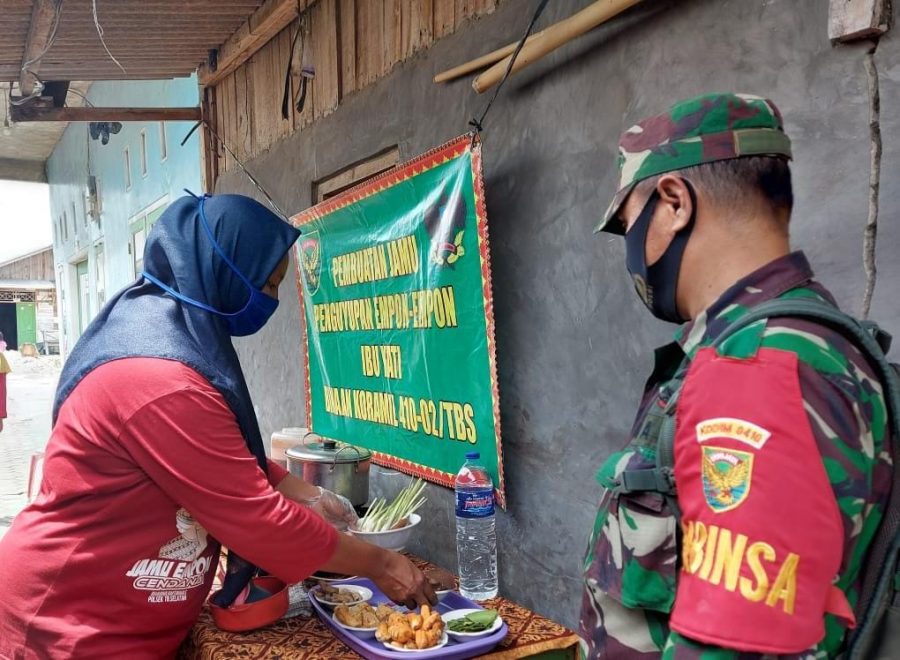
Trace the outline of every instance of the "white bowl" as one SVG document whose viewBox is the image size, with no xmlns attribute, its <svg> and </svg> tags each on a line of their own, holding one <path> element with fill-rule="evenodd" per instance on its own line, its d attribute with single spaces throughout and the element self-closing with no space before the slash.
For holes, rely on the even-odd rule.
<svg viewBox="0 0 900 660">
<path fill-rule="evenodd" d="M 404 550 L 411 537 L 415 527 L 421 522 L 421 517 L 414 513 L 409 516 L 409 524 L 402 528 L 380 532 L 365 532 L 356 530 L 351 527 L 349 530 L 354 537 L 380 547 L 399 552 Z"/>
<path fill-rule="evenodd" d="M 353 634 L 355 636 L 361 639 L 373 639 L 376 635 L 377 627 L 371 628 L 360 628 L 349 626 L 343 623 L 337 618 L 336 614 L 332 614 L 332 619 L 337 625 Z"/>
<path fill-rule="evenodd" d="M 437 644 L 426 649 L 407 649 L 400 645 L 398 645 L 392 642 L 383 642 L 385 647 L 393 651 L 407 653 L 424 653 L 436 650 L 446 646 L 449 640 L 448 637 L 447 632 L 444 632 L 441 639 Z"/>
<path fill-rule="evenodd" d="M 322 576 L 317 573 L 313 573 L 308 579 L 313 581 L 325 583 L 339 583 L 346 582 L 351 580 L 358 579 L 358 576 L 349 576 L 337 578 L 330 577 L 326 577 Z"/>
<path fill-rule="evenodd" d="M 459 642 L 470 640 L 474 640 L 488 636 L 499 630 L 503 624 L 502 618 L 498 615 L 491 627 L 483 631 L 470 633 L 458 632 L 454 632 L 447 627 L 446 632 L 455 640 Z M 453 610 L 442 615 L 442 619 L 446 627 L 451 621 L 458 619 L 463 618 L 469 614 L 482 611 L 478 609 L 460 609 L 458 610 Z"/>
<path fill-rule="evenodd" d="M 373 597 L 373 592 L 368 588 L 356 585 L 348 585 L 340 584 L 333 587 L 341 591 L 349 591 L 355 593 L 360 596 L 360 600 L 357 600 L 351 603 L 334 603 L 319 597 L 321 591 L 321 587 L 316 587 L 308 592 L 324 607 L 331 610 L 341 604 L 345 604 L 349 606 L 356 605 L 361 603 L 370 601 Z"/>
</svg>

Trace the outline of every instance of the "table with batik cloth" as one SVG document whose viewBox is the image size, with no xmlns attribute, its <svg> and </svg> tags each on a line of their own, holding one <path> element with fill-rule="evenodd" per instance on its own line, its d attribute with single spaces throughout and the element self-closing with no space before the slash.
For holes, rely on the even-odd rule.
<svg viewBox="0 0 900 660">
<path fill-rule="evenodd" d="M 208 607 L 204 607 L 199 619 L 180 650 L 179 660 L 254 660 L 268 658 L 283 660 L 357 660 L 361 657 L 336 637 L 316 615 L 311 618 L 301 616 L 281 620 L 263 629 L 245 633 L 231 633 L 219 630 L 213 622 Z M 576 657 L 578 638 L 572 631 L 503 598 L 499 597 L 483 604 L 487 607 L 497 609 L 509 628 L 509 634 L 491 653 L 479 657 L 488 660 L 511 660 L 521 658 L 540 658 L 544 660 L 568 660 Z M 431 565 L 412 556 L 413 561 L 423 569 Z"/>
</svg>

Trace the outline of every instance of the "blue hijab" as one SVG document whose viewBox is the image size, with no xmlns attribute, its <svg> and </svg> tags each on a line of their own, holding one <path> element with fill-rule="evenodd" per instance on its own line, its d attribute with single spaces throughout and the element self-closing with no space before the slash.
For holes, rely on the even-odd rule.
<svg viewBox="0 0 900 660">
<path fill-rule="evenodd" d="M 261 468 L 267 472 L 265 449 L 241 366 L 234 348 L 226 318 L 180 301 L 142 276 L 108 302 L 79 339 L 62 371 L 53 410 L 53 424 L 68 396 L 88 373 L 106 362 L 129 357 L 154 357 L 179 361 L 201 374 L 220 392 L 234 414 L 251 455 L 255 456 Z M 256 201 L 240 195 L 220 195 L 203 198 L 184 196 L 168 207 L 148 237 L 144 253 L 144 271 L 178 293 L 227 314 L 242 310 L 251 296 L 247 285 L 224 260 L 224 254 L 255 288 L 260 290 L 301 233 Z M 228 607 L 256 573 L 256 568 L 230 551 L 225 584 L 215 602 Z M 210 231 L 222 253 L 215 248 L 200 220 L 201 204 Z"/>
</svg>

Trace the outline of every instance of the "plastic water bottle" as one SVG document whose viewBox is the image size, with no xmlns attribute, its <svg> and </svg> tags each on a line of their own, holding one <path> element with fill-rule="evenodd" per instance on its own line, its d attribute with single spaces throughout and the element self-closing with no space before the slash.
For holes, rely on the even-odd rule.
<svg viewBox="0 0 900 660">
<path fill-rule="evenodd" d="M 458 572 L 460 577 L 460 594 L 471 600 L 480 601 L 495 597 L 498 591 L 496 536 L 493 487 L 492 481 L 486 469 L 479 464 L 480 454 L 476 452 L 466 453 L 466 460 L 455 479 Z"/>
</svg>

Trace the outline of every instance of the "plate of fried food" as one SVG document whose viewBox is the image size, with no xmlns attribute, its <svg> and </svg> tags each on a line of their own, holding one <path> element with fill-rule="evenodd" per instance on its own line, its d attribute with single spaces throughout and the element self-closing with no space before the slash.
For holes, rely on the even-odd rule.
<svg viewBox="0 0 900 660">
<path fill-rule="evenodd" d="M 435 650 L 444 646 L 448 643 L 448 637 L 444 629 L 444 623 L 439 613 L 433 610 L 427 605 L 422 605 L 420 612 L 394 612 L 388 616 L 387 620 L 378 624 L 375 638 L 393 651 L 415 653 Z"/>
<path fill-rule="evenodd" d="M 332 609 L 340 605 L 352 605 L 361 603 L 365 603 L 372 599 L 373 593 L 369 588 L 356 585 L 347 585 L 333 586 L 330 584 L 323 583 L 308 592 L 322 605 Z"/>
<path fill-rule="evenodd" d="M 380 604 L 376 607 L 364 602 L 353 605 L 339 605 L 335 608 L 332 618 L 337 625 L 362 639 L 370 639 L 375 638 L 377 629 L 381 623 L 386 623 L 391 615 L 397 613 L 396 609 L 385 604 Z"/>
</svg>

